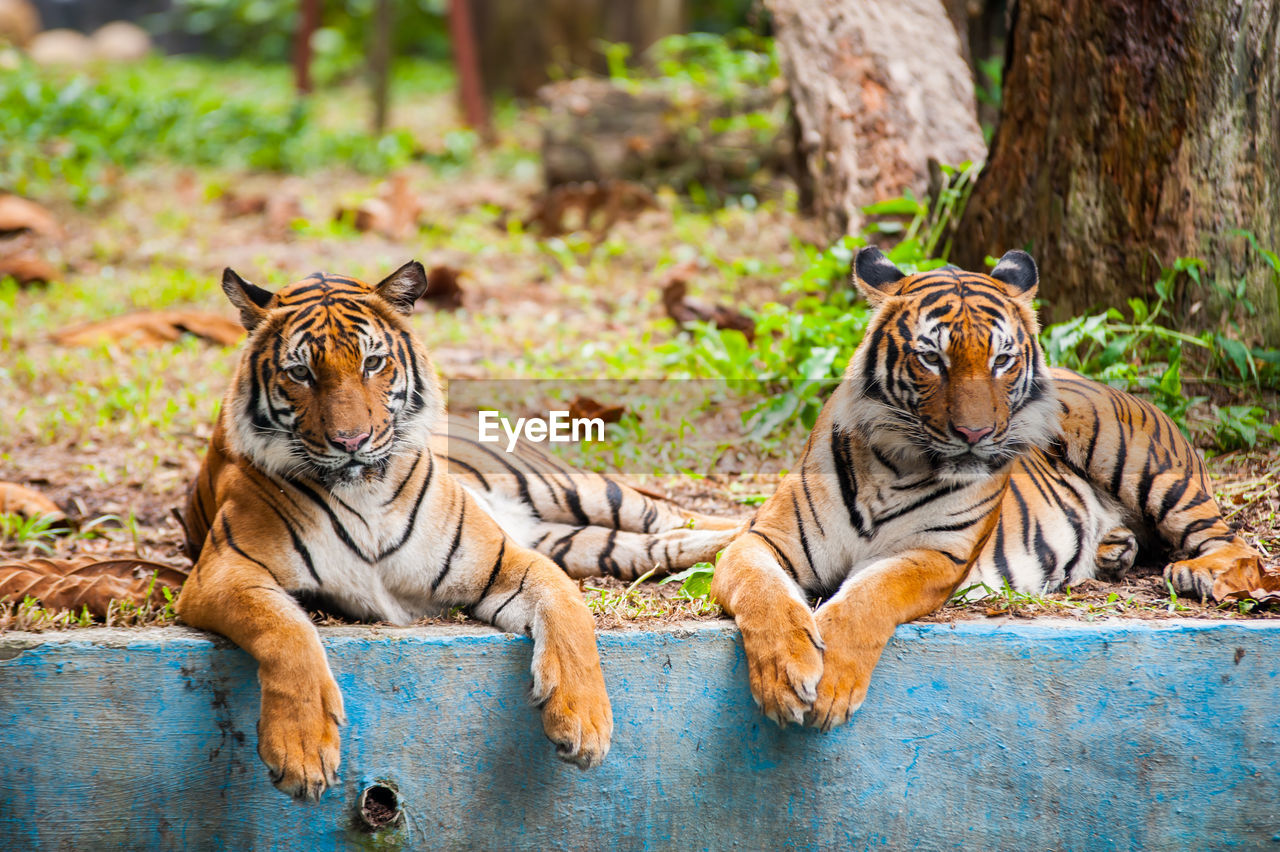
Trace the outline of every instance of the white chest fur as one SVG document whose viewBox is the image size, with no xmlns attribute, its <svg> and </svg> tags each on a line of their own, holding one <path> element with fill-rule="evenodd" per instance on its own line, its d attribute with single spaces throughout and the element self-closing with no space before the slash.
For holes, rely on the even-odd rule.
<svg viewBox="0 0 1280 852">
<path fill-rule="evenodd" d="M 298 590 L 314 595 L 355 617 L 404 624 L 441 611 L 431 594 L 431 582 L 443 568 L 455 528 L 443 504 L 438 481 L 421 476 L 416 480 L 411 476 L 398 495 L 384 483 L 373 487 L 340 487 L 332 492 L 302 487 L 296 496 L 307 505 L 312 520 L 300 534 L 304 566 L 298 573 Z M 388 482 L 398 482 L 400 477 L 387 477 Z"/>
</svg>

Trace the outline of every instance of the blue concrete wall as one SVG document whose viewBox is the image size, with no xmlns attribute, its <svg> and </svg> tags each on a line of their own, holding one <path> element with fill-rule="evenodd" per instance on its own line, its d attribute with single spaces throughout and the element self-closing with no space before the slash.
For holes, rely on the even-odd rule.
<svg viewBox="0 0 1280 852">
<path fill-rule="evenodd" d="M 972 623 L 900 627 L 853 724 L 829 734 L 776 727 L 759 717 L 750 699 L 739 636 L 724 622 L 601 634 L 600 646 L 617 722 L 613 748 L 602 768 L 586 774 L 556 760 L 526 699 L 530 642 L 476 628 L 322 631 L 348 710 L 341 783 L 317 805 L 297 805 L 272 788 L 254 750 L 258 694 L 251 660 L 239 650 L 186 629 L 0 635 L 0 845 L 7 849 L 106 848 L 281 849 L 396 848 L 667 849 L 885 848 L 1046 849 L 1280 849 L 1280 623 Z M 381 778 L 400 787 L 407 817 L 402 826 L 371 836 L 352 828 L 355 801 L 363 786 Z"/>
</svg>

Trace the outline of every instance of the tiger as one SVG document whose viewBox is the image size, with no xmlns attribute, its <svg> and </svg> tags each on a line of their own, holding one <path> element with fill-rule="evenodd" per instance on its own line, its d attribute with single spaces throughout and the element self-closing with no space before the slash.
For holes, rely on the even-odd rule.
<svg viewBox="0 0 1280 852">
<path fill-rule="evenodd" d="M 628 577 L 646 566 L 669 570 L 707 559 L 740 532 L 740 523 L 684 511 L 608 477 L 576 473 L 538 452 L 513 460 L 445 427 L 442 389 L 427 351 L 405 319 L 428 284 L 422 264 L 409 262 L 374 286 L 343 275 L 317 273 L 272 293 L 225 269 L 221 285 L 249 333 L 181 518 L 193 568 L 175 604 L 182 622 L 226 636 L 257 660 L 261 695 L 257 750 L 276 787 L 299 800 L 316 800 L 336 781 L 345 704 L 305 604 L 360 618 L 402 624 L 461 605 L 480 621 L 533 638 L 532 696 L 559 757 L 584 769 L 599 765 L 610 748 L 613 718 L 595 642 L 594 621 L 572 576 L 604 572 Z"/>
<path fill-rule="evenodd" d="M 1044 362 L 1033 303 L 1040 280 L 1034 260 L 1023 251 L 1007 252 L 988 275 L 948 267 L 907 276 L 875 247 L 865 247 L 855 256 L 854 281 L 874 311 L 843 376 L 819 414 L 799 462 L 718 561 L 710 590 L 741 630 L 751 692 L 764 715 L 781 725 L 802 724 L 826 730 L 846 722 L 864 701 L 871 673 L 896 626 L 936 610 L 965 584 L 1040 593 L 1098 575 L 1123 576 L 1143 547 L 1169 559 L 1163 575 L 1178 593 L 1207 598 L 1219 576 L 1235 568 L 1260 568 L 1262 556 L 1229 528 L 1214 500 L 1204 463 L 1168 416 L 1145 401 Z M 811 611 L 807 595 L 821 599 Z"/>
</svg>

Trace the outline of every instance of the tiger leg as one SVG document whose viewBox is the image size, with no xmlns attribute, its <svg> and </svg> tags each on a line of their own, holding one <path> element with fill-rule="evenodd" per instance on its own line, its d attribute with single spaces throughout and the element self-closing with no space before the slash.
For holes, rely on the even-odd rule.
<svg viewBox="0 0 1280 852">
<path fill-rule="evenodd" d="M 536 513 L 543 521 L 581 526 L 592 526 L 636 533 L 658 533 L 683 529 L 714 531 L 739 530 L 740 520 L 712 516 L 688 510 L 668 501 L 650 496 L 613 477 L 578 471 L 559 471 L 554 474 L 547 472 L 537 478 L 527 477 L 522 492 L 527 494 Z M 509 493 L 513 491 L 509 479 L 504 483 L 501 479 L 496 482 L 497 487 L 506 486 Z"/>
<path fill-rule="evenodd" d="M 816 623 L 825 646 L 822 673 L 811 708 L 805 718 L 805 723 L 826 731 L 847 721 L 864 701 L 871 676 L 884 648 L 897 626 L 925 615 L 945 603 L 970 567 L 938 551 L 918 549 L 880 560 L 859 571 L 847 580 L 836 595 L 817 610 Z"/>
<path fill-rule="evenodd" d="M 747 534 L 739 537 L 724 552 L 714 572 L 711 591 L 716 600 L 732 615 L 742 635 L 752 696 L 764 715 L 783 727 L 789 722 L 799 724 L 813 705 L 816 687 L 823 673 L 824 643 L 801 588 L 783 569 L 773 546 L 761 535 Z"/>
<path fill-rule="evenodd" d="M 318 633 L 302 609 L 262 563 L 241 556 L 221 538 L 216 524 L 200 558 L 185 584 L 176 604 L 177 612 L 185 623 L 222 634 L 249 653 L 257 662 L 261 693 L 261 708 L 258 726 L 258 752 L 277 788 L 298 799 L 316 800 L 335 781 L 340 759 L 339 726 L 345 723 L 342 695 L 330 671 Z"/>
<path fill-rule="evenodd" d="M 1098 575 L 1111 580 L 1122 580 L 1134 564 L 1138 550 L 1138 542 L 1132 531 L 1126 527 L 1116 527 L 1106 533 L 1098 545 L 1095 561 Z"/>
<path fill-rule="evenodd" d="M 704 530 L 735 530 L 741 525 L 738 520 L 713 516 L 687 510 L 671 502 L 653 497 L 615 477 L 574 469 L 527 443 L 512 454 L 476 439 L 471 424 L 451 418 L 448 434 L 438 432 L 432 437 L 434 451 L 446 460 L 449 472 L 474 492 L 518 501 L 531 509 L 540 521 L 578 526 L 591 526 L 641 533 L 656 533 L 688 527 Z"/>
<path fill-rule="evenodd" d="M 1177 592 L 1207 598 L 1212 595 L 1219 578 L 1232 570 L 1259 571 L 1262 556 L 1228 527 L 1213 496 L 1206 467 L 1190 443 L 1164 413 L 1147 402 L 1064 371 L 1054 372 L 1065 409 L 1062 421 L 1067 455 L 1089 478 L 1099 490 L 1116 498 L 1131 517 L 1157 533 L 1176 559 L 1165 568 L 1164 575 Z"/>
<path fill-rule="evenodd" d="M 534 645 L 532 664 L 533 687 L 531 697 L 541 709 L 544 732 L 555 745 L 559 757 L 584 769 L 598 765 L 609 751 L 613 722 L 595 639 L 593 619 L 576 584 L 546 556 L 516 544 L 474 506 L 466 515 L 474 520 L 469 545 L 461 550 L 455 564 L 450 565 L 436 596 L 441 603 L 468 605 L 474 616 L 501 629 L 530 636 Z"/>
<path fill-rule="evenodd" d="M 717 553 L 723 550 L 741 530 L 741 525 L 724 530 L 706 530 L 699 528 L 681 528 L 648 534 L 615 530 L 598 526 L 583 527 L 564 524 L 544 523 L 537 526 L 533 548 L 552 558 L 570 577 L 610 576 L 630 581 L 652 570 L 659 575 L 686 568 L 700 562 L 714 562 Z"/>
</svg>

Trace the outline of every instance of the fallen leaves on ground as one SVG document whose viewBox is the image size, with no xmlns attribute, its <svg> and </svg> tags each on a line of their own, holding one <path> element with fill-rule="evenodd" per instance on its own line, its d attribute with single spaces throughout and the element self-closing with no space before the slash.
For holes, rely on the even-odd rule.
<svg viewBox="0 0 1280 852">
<path fill-rule="evenodd" d="M 225 347 L 237 344 L 245 332 L 237 322 L 216 314 L 187 310 L 168 310 L 164 311 L 145 311 L 77 325 L 54 333 L 51 338 L 62 346 L 80 346 L 95 345 L 103 341 L 130 346 L 155 346 L 176 342 L 185 332 Z"/>
<path fill-rule="evenodd" d="M 420 299 L 440 309 L 451 310 L 463 307 L 463 292 L 459 284 L 459 279 L 462 274 L 461 270 L 445 265 L 438 265 L 431 268 L 427 274 L 427 286 Z"/>
<path fill-rule="evenodd" d="M 350 218 L 354 227 L 361 232 L 372 231 L 390 239 L 399 240 L 407 238 L 417 230 L 419 217 L 424 209 L 422 201 L 411 189 L 408 176 L 402 173 L 396 173 L 384 184 L 378 197 L 366 200 L 353 209 L 339 208 L 334 219 L 341 220 Z"/>
<path fill-rule="evenodd" d="M 240 218 L 245 216 L 261 214 L 267 209 L 268 197 L 265 193 L 242 194 L 232 191 L 228 191 L 221 196 L 219 200 L 224 218 L 229 219 Z"/>
<path fill-rule="evenodd" d="M 754 338 L 755 328 L 754 322 L 740 311 L 723 305 L 709 305 L 687 297 L 688 284 L 696 269 L 691 262 L 675 266 L 668 271 L 666 280 L 662 288 L 662 301 L 668 315 L 680 325 L 696 321 L 711 322 L 719 329 L 737 329 L 750 339 Z"/>
<path fill-rule="evenodd" d="M 607 406 L 590 397 L 578 396 L 569 403 L 569 413 L 571 418 L 601 419 L 606 423 L 618 423 L 626 410 L 624 406 L 618 405 Z"/>
<path fill-rule="evenodd" d="M 59 278 L 58 269 L 38 251 L 32 241 L 25 237 L 0 242 L 0 278 L 13 277 L 19 284 L 48 283 Z"/>
<path fill-rule="evenodd" d="M 64 520 L 66 516 L 56 503 L 41 493 L 25 486 L 10 482 L 0 482 L 0 514 L 17 514 L 27 518 L 33 518 L 51 516 L 58 520 Z"/>
<path fill-rule="evenodd" d="M 0 194 L 0 235 L 14 237 L 0 242 L 0 278 L 12 277 L 21 284 L 47 283 L 58 278 L 58 268 L 46 258 L 46 244 L 62 239 L 64 231 L 52 213 L 34 201 L 11 194 Z"/>
<path fill-rule="evenodd" d="M 222 195 L 220 199 L 224 218 L 229 220 L 244 217 L 260 215 L 264 218 L 264 234 L 269 239 L 279 241 L 289 236 L 294 221 L 305 217 L 300 199 L 296 194 L 286 191 L 268 194 L 264 193 L 241 194 L 234 192 L 228 192 Z"/>
<path fill-rule="evenodd" d="M 27 597 L 36 598 L 45 609 L 81 611 L 85 607 L 94 617 L 105 618 L 111 601 L 127 601 L 140 606 L 148 603 L 159 608 L 166 603 L 165 587 L 176 593 L 186 578 L 186 572 L 172 566 L 140 559 L 117 559 L 100 561 L 90 555 L 71 559 L 34 558 L 28 560 L 0 561 L 0 600 L 20 602 Z"/>
<path fill-rule="evenodd" d="M 42 206 L 28 199 L 9 194 L 0 195 L 0 233 L 28 231 L 57 240 L 63 236 L 63 230 L 52 213 Z"/>
<path fill-rule="evenodd" d="M 1241 558 L 1236 560 L 1232 567 L 1218 576 L 1215 580 L 1212 597 L 1219 601 L 1241 601 L 1249 599 L 1268 604 L 1280 604 L 1280 571 L 1274 566 L 1262 564 L 1260 560 L 1253 558 Z"/>
<path fill-rule="evenodd" d="M 274 240 L 283 240 L 290 234 L 294 222 L 304 218 L 304 212 L 300 201 L 295 195 L 281 194 L 270 196 L 265 207 L 265 232 L 268 238 Z"/>
<path fill-rule="evenodd" d="M 607 234 L 617 222 L 634 220 L 646 211 L 660 209 L 655 196 L 642 184 L 621 180 L 605 180 L 562 184 L 548 189 L 535 200 L 533 212 L 525 223 L 526 227 L 537 226 L 545 236 L 556 236 L 572 230 L 591 230 L 600 238 Z M 568 214 L 577 211 L 576 221 Z"/>
</svg>

